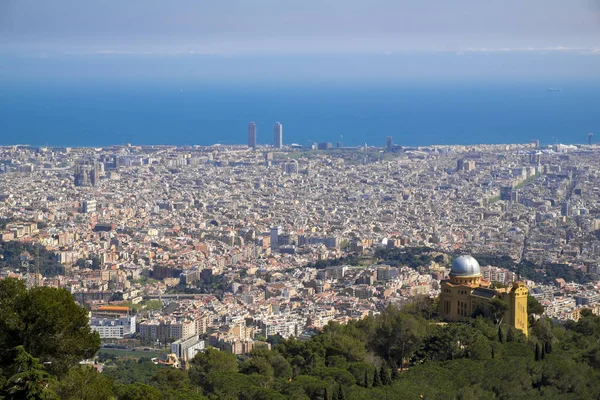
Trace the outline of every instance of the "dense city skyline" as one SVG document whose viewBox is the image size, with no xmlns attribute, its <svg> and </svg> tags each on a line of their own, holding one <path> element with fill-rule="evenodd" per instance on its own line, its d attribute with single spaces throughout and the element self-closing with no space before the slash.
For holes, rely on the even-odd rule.
<svg viewBox="0 0 600 400">
<path fill-rule="evenodd" d="M 300 0 L 126 0 L 0 0 L 0 399 L 189 400 L 534 399 L 600 399 L 600 93 L 600 0 Z"/>
</svg>

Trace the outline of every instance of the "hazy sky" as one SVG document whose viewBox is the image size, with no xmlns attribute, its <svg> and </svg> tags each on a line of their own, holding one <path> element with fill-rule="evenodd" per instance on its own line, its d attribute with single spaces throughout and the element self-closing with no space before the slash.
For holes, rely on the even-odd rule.
<svg viewBox="0 0 600 400">
<path fill-rule="evenodd" d="M 245 53 L 388 52 L 406 50 L 441 50 L 454 51 L 514 49 L 537 49 L 566 47 L 584 51 L 600 48 L 600 2 L 596 0 L 172 0 L 105 0 L 97 1 L 75 0 L 0 0 L 0 44 L 4 50 L 60 52 L 190 52 Z"/>
<path fill-rule="evenodd" d="M 109 78 L 158 77 L 248 79 L 260 77 L 301 79 L 375 76 L 382 79 L 397 77 L 484 77 L 489 76 L 582 77 L 600 77 L 600 0 L 171 0 L 0 0 L 0 79 L 58 78 Z"/>
</svg>

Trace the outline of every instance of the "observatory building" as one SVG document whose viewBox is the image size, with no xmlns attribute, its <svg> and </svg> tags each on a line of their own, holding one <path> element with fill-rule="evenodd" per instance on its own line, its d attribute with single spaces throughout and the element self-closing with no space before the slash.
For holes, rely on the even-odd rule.
<svg viewBox="0 0 600 400">
<path fill-rule="evenodd" d="M 452 264 L 449 280 L 442 280 L 440 298 L 440 313 L 443 319 L 451 321 L 467 320 L 479 309 L 485 315 L 489 315 L 490 311 L 489 302 L 497 298 L 507 303 L 509 307 L 504 316 L 503 322 L 520 330 L 528 336 L 528 321 L 527 304 L 528 290 L 523 282 L 514 282 L 511 287 L 495 289 L 489 288 L 491 282 L 483 281 L 479 264 L 472 256 L 464 255 L 455 259 Z"/>
</svg>

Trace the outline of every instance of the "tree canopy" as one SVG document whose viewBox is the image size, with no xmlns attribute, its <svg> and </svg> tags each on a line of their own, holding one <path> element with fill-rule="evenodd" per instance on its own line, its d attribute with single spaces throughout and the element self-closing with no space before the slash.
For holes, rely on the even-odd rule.
<svg viewBox="0 0 600 400">
<path fill-rule="evenodd" d="M 92 332 L 88 324 L 88 311 L 74 303 L 72 295 L 67 290 L 45 287 L 38 287 L 28 290 L 22 281 L 7 279 L 0 281 L 0 369 L 4 370 L 13 360 L 17 346 L 22 346 L 29 353 L 47 366 L 48 371 L 58 375 L 65 374 L 69 368 L 77 364 L 84 359 L 93 358 L 100 346 L 100 339 L 97 333 Z"/>
<path fill-rule="evenodd" d="M 292 338 L 278 340 L 271 350 L 260 348 L 248 355 L 238 356 L 210 348 L 196 355 L 187 371 L 159 367 L 147 359 L 107 361 L 102 374 L 92 368 L 79 365 L 79 361 L 97 350 L 97 337 L 86 329 L 85 311 L 78 307 L 68 293 L 57 289 L 37 288 L 28 291 L 20 281 L 0 280 L 0 342 L 1 346 L 0 398 L 120 400 L 152 399 L 185 400 L 225 399 L 257 400 L 270 399 L 298 399 L 321 400 L 391 398 L 460 399 L 600 399 L 600 317 L 584 310 L 579 320 L 560 325 L 547 318 L 529 318 L 529 336 L 497 320 L 479 317 L 463 322 L 444 323 L 436 320 L 432 305 L 425 301 L 400 308 L 390 307 L 372 316 L 343 325 L 331 322 L 312 338 L 305 340 Z M 71 345 L 62 348 L 62 340 Z"/>
<path fill-rule="evenodd" d="M 284 340 L 272 350 L 259 349 L 237 361 L 235 356 L 212 349 L 194 359 L 190 378 L 192 386 L 200 387 L 205 395 L 215 398 L 261 399 L 265 398 L 328 399 L 413 398 L 422 395 L 424 399 L 470 398 L 475 399 L 598 398 L 600 392 L 600 349 L 600 317 L 584 312 L 580 321 L 570 323 L 565 326 L 555 325 L 548 319 L 531 320 L 530 337 L 496 320 L 479 317 L 466 322 L 441 323 L 414 312 L 418 307 L 412 305 L 403 309 L 389 308 L 378 315 L 343 325 L 331 322 L 318 334 L 306 342 L 291 338 Z"/>
<path fill-rule="evenodd" d="M 55 254 L 49 251 L 42 245 L 38 243 L 30 243 L 18 241 L 9 241 L 5 242 L 0 242 L 0 268 L 6 268 L 14 270 L 21 269 L 23 260 L 21 256 L 26 256 L 33 272 L 34 265 L 38 263 L 40 273 L 44 276 L 52 276 L 64 274 L 64 266 L 58 260 Z"/>
</svg>

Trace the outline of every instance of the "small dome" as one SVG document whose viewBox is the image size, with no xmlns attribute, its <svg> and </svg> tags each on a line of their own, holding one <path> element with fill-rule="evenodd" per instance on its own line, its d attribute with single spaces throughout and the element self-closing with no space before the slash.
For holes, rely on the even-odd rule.
<svg viewBox="0 0 600 400">
<path fill-rule="evenodd" d="M 476 276 L 481 274 L 480 268 L 479 264 L 476 259 L 469 255 L 464 255 L 455 259 L 452 264 L 450 275 L 455 276 Z"/>
</svg>

